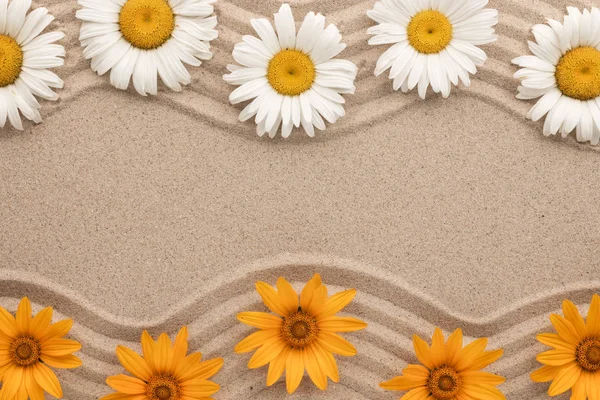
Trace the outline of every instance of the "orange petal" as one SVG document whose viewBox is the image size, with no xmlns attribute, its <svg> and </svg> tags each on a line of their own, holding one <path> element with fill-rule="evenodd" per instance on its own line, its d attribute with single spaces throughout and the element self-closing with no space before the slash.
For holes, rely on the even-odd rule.
<svg viewBox="0 0 600 400">
<path fill-rule="evenodd" d="M 32 320 L 30 324 L 30 332 L 34 338 L 38 339 L 38 340 L 42 337 L 41 333 L 45 333 L 48 329 L 50 325 L 53 314 L 53 310 L 52 307 L 46 307 L 38 313 Z"/>
<path fill-rule="evenodd" d="M 235 348 L 234 351 L 239 354 L 249 352 L 263 345 L 267 341 L 275 337 L 280 335 L 281 330 L 277 329 L 263 329 L 265 330 L 260 330 L 248 336 L 238 343 Z"/>
<path fill-rule="evenodd" d="M 12 338 L 18 337 L 18 333 L 16 321 L 12 314 L 11 314 L 4 308 L 0 307 L 0 330 L 6 335 Z"/>
<path fill-rule="evenodd" d="M 58 379 L 53 371 L 45 365 L 41 363 L 36 363 L 31 367 L 35 381 L 47 392 L 53 396 L 57 398 L 62 398 L 63 396 L 62 388 Z"/>
<path fill-rule="evenodd" d="M 211 381 L 206 380 L 202 380 L 198 379 L 198 380 L 187 381 L 181 384 L 181 391 L 184 398 L 186 396 L 195 399 L 205 398 L 210 396 L 218 392 L 221 386 Z"/>
<path fill-rule="evenodd" d="M 552 381 L 556 376 L 560 370 L 560 367 L 544 366 L 533 372 L 530 376 L 532 381 L 541 383 L 546 382 Z"/>
<path fill-rule="evenodd" d="M 414 380 L 408 377 L 402 376 L 397 376 L 386 382 L 380 383 L 380 387 L 386 390 L 395 391 L 409 391 L 417 388 L 426 386 L 427 380 L 424 381 L 420 380 Z"/>
<path fill-rule="evenodd" d="M 422 339 L 418 335 L 413 335 L 413 344 L 415 351 L 417 357 L 420 362 L 428 368 L 432 370 L 435 368 L 434 359 L 430 348 L 428 344 Z"/>
<path fill-rule="evenodd" d="M 299 304 L 298 296 L 292 285 L 286 280 L 282 277 L 280 277 L 277 282 L 278 293 L 281 307 L 284 311 L 284 315 L 288 315 L 297 311 Z"/>
<path fill-rule="evenodd" d="M 147 362 L 142 358 L 139 354 L 132 350 L 123 346 L 119 345 L 116 350 L 117 357 L 125 369 L 136 377 L 147 382 L 149 381 L 153 374 L 151 369 Z"/>
<path fill-rule="evenodd" d="M 302 355 L 302 351 L 298 349 L 291 349 L 286 362 L 286 385 L 288 394 L 294 393 L 300 384 L 302 380 L 304 373 L 304 363 Z"/>
<path fill-rule="evenodd" d="M 318 341 L 313 343 L 314 345 L 316 355 L 319 359 L 323 370 L 327 375 L 333 382 L 339 382 L 339 373 L 336 360 L 332 353 L 324 348 Z"/>
<path fill-rule="evenodd" d="M 110 387 L 119 392 L 127 394 L 142 394 L 146 393 L 146 383 L 141 380 L 137 378 L 121 374 L 119 375 L 111 376 L 106 379 L 106 382 Z"/>
<path fill-rule="evenodd" d="M 450 335 L 446 344 L 446 350 L 445 348 L 446 355 L 446 359 L 449 366 L 454 366 L 457 364 L 459 355 L 462 348 L 463 338 L 462 329 L 458 328 Z"/>
<path fill-rule="evenodd" d="M 25 335 L 29 335 L 29 326 L 31 318 L 32 313 L 31 304 L 27 297 L 23 297 L 20 302 L 18 306 L 16 314 L 16 318 L 17 328 L 20 334 Z"/>
<path fill-rule="evenodd" d="M 574 351 L 570 350 L 559 349 L 549 350 L 550 351 L 543 352 L 537 355 L 536 360 L 543 364 L 553 366 L 561 366 L 569 363 L 575 361 L 576 357 Z"/>
<path fill-rule="evenodd" d="M 264 282 L 256 282 L 256 289 L 258 293 L 261 297 L 264 303 L 272 312 L 281 316 L 286 316 L 288 315 L 285 307 L 281 303 L 280 297 L 275 289 L 270 285 Z"/>
<path fill-rule="evenodd" d="M 355 318 L 347 317 L 343 317 L 331 316 L 319 320 L 318 325 L 320 330 L 330 332 L 351 332 L 361 330 L 366 328 L 367 324 L 364 322 Z"/>
<path fill-rule="evenodd" d="M 275 359 L 270 362 L 267 376 L 267 380 L 266 385 L 271 386 L 279 380 L 285 369 L 288 355 L 289 355 L 290 349 L 289 347 L 285 347 L 281 352 Z"/>
<path fill-rule="evenodd" d="M 313 276 L 307 283 L 303 289 L 300 296 L 300 305 L 303 310 L 309 311 L 309 307 L 313 297 L 316 289 L 322 284 L 321 277 L 319 274 L 314 274 Z"/>
<path fill-rule="evenodd" d="M 340 336 L 334 333 L 320 331 L 318 334 L 317 338 L 321 346 L 332 353 L 337 354 L 344 356 L 354 356 L 357 352 L 354 346 L 349 342 Z"/>
<path fill-rule="evenodd" d="M 79 351 L 81 348 L 81 344 L 77 341 L 66 339 L 53 339 L 46 341 L 42 344 L 41 355 L 57 356 L 61 356 L 73 353 Z"/>
<path fill-rule="evenodd" d="M 57 357 L 45 355 L 42 355 L 41 358 L 44 363 L 52 367 L 62 369 L 72 369 L 80 367 L 82 365 L 82 361 L 77 357 L 71 354 Z"/>
<path fill-rule="evenodd" d="M 315 350 L 313 345 L 304 348 L 303 354 L 304 358 L 304 365 L 308 374 L 315 386 L 321 390 L 326 390 L 328 385 L 327 378 L 326 374 L 321 367 L 321 363 L 319 358 Z"/>
<path fill-rule="evenodd" d="M 589 335 L 593 337 L 600 337 L 600 297 L 598 294 L 594 294 L 592 298 L 591 304 L 588 313 L 586 323 L 586 327 Z"/>
<path fill-rule="evenodd" d="M 553 313 L 550 317 L 551 322 L 560 336 L 566 341 L 574 345 L 578 345 L 581 340 L 579 336 L 572 323 L 563 317 Z"/>
<path fill-rule="evenodd" d="M 553 381 L 548 390 L 548 394 L 551 396 L 556 396 L 565 392 L 572 388 L 575 384 L 579 378 L 581 374 L 581 368 L 577 363 L 573 362 L 561 368 L 556 376 Z"/>
<path fill-rule="evenodd" d="M 73 323 L 73 319 L 66 319 L 51 325 L 45 333 L 38 340 L 42 343 L 48 340 L 57 338 L 61 338 L 69 333 L 72 327 Z"/>
<path fill-rule="evenodd" d="M 456 370 L 460 372 L 469 368 L 474 364 L 479 357 L 483 355 L 488 342 L 487 338 L 479 338 L 470 343 L 462 349 L 459 362 L 456 365 Z"/>
<path fill-rule="evenodd" d="M 498 349 L 493 351 L 487 351 L 477 358 L 476 361 L 469 367 L 473 370 L 478 370 L 482 369 L 495 362 L 503 356 L 504 350 L 502 349 Z"/>
<path fill-rule="evenodd" d="M 356 289 L 350 289 L 345 291 L 338 293 L 330 297 L 325 301 L 325 305 L 322 311 L 315 316 L 318 320 L 324 318 L 334 315 L 343 309 L 353 300 L 356 295 Z"/>
<path fill-rule="evenodd" d="M 268 341 L 259 348 L 250 359 L 248 363 L 248 367 L 252 369 L 258 368 L 263 366 L 267 364 L 276 358 L 280 354 L 284 347 L 286 347 L 286 344 L 281 338 L 277 337 Z"/>
<path fill-rule="evenodd" d="M 2 398 L 9 400 L 14 400 L 20 388 L 24 382 L 24 375 L 23 373 L 24 369 L 17 366 L 13 365 L 3 374 L 2 389 Z"/>
<path fill-rule="evenodd" d="M 544 334 L 538 334 L 536 337 L 539 342 L 547 346 L 552 347 L 558 349 L 566 349 L 570 350 L 575 351 L 576 346 L 564 340 L 557 334 L 546 333 Z"/>
<path fill-rule="evenodd" d="M 564 300 L 562 305 L 563 313 L 566 319 L 571 322 L 576 331 L 579 336 L 583 338 L 587 336 L 587 331 L 584 320 L 574 303 L 568 300 Z"/>
<path fill-rule="evenodd" d="M 181 328 L 176 337 L 173 348 L 173 366 L 174 366 L 181 362 L 185 357 L 187 353 L 188 349 L 188 338 L 189 334 L 186 326 Z M 173 370 L 170 367 L 169 370 Z"/>
<path fill-rule="evenodd" d="M 446 363 L 445 350 L 445 341 L 443 333 L 441 329 L 436 327 L 432 338 L 431 353 L 433 358 L 434 366 L 438 368 Z"/>
<path fill-rule="evenodd" d="M 262 312 L 242 312 L 237 315 L 237 319 L 241 322 L 247 325 L 261 329 L 281 329 L 282 323 L 282 319 L 274 315 Z"/>
<path fill-rule="evenodd" d="M 189 374 L 183 374 L 181 380 L 182 381 L 186 381 L 190 379 L 199 379 L 204 380 L 208 379 L 216 374 L 222 368 L 224 361 L 222 358 L 216 358 L 201 362 L 196 369 L 192 370 Z"/>
</svg>

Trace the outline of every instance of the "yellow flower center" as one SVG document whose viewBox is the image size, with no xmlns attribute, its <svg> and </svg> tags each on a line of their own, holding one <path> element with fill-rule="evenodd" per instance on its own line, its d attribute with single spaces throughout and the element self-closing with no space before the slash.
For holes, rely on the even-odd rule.
<svg viewBox="0 0 600 400">
<path fill-rule="evenodd" d="M 315 65 L 309 56 L 301 51 L 297 50 L 282 50 L 272 58 L 269 64 L 267 77 L 269 82 L 274 89 L 280 94 L 288 96 L 297 96 L 311 88 L 316 77 Z"/>
<path fill-rule="evenodd" d="M 281 332 L 283 337 L 290 346 L 295 347 L 303 347 L 309 344 L 315 340 L 318 330 L 317 322 L 313 317 L 301 311 L 298 311 L 284 318 Z"/>
<path fill-rule="evenodd" d="M 447 367 L 441 367 L 431 372 L 427 384 L 428 388 L 433 396 L 438 399 L 451 399 L 457 394 L 460 388 L 460 376 L 454 369 Z"/>
<path fill-rule="evenodd" d="M 170 38 L 175 26 L 175 17 L 171 8 L 166 0 L 128 0 L 123 6 L 120 13 L 119 20 L 120 29 L 124 38 L 135 47 L 146 50 L 155 49 L 161 46 Z"/>
<path fill-rule="evenodd" d="M 555 74 L 558 87 L 562 93 L 569 97 L 576 99 L 585 101 L 593 99 L 600 96 L 600 52 L 594 48 L 590 47 L 578 47 L 566 53 L 559 61 Z"/>
<path fill-rule="evenodd" d="M 22 337 L 17 339 L 11 344 L 10 349 L 10 353 L 12 357 L 14 363 L 20 366 L 29 366 L 39 361 L 41 351 L 41 347 L 39 343 L 34 339 L 30 337 Z"/>
<path fill-rule="evenodd" d="M 577 361 L 580 366 L 585 370 L 592 372 L 600 370 L 600 339 L 596 338 L 588 338 L 581 342 L 578 346 L 576 351 Z"/>
<path fill-rule="evenodd" d="M 147 385 L 146 395 L 148 400 L 172 400 L 179 399 L 180 393 L 180 387 L 178 382 L 172 375 L 158 375 L 151 378 Z"/>
<path fill-rule="evenodd" d="M 5 35 L 0 35 L 0 87 L 4 87 L 14 83 L 20 75 L 23 62 L 23 53 L 21 48 L 18 44 L 12 37 Z"/>
<path fill-rule="evenodd" d="M 418 13 L 412 18 L 407 28 L 407 33 L 409 41 L 413 48 L 421 53 L 428 54 L 438 53 L 445 49 L 451 41 L 453 36 L 453 28 L 448 18 L 443 14 L 438 11 L 432 10 L 426 10 Z"/>
</svg>

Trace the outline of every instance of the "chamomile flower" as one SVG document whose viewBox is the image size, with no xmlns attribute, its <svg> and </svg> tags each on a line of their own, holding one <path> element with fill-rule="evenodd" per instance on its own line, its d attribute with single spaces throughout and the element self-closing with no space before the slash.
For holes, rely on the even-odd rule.
<svg viewBox="0 0 600 400">
<path fill-rule="evenodd" d="M 267 132 L 272 139 L 281 127 L 281 134 L 284 138 L 290 135 L 294 127 L 302 127 L 309 136 L 314 137 L 315 127 L 323 131 L 326 127 L 325 122 L 334 123 L 345 115 L 343 94 L 355 93 L 354 81 L 357 73 L 357 68 L 351 61 L 334 59 L 347 45 L 340 43 L 342 37 L 337 27 L 331 24 L 325 28 L 325 18 L 320 14 L 308 13 L 297 33 L 290 5 L 283 4 L 275 17 L 275 31 L 267 19 L 255 19 L 251 22 L 260 39 L 253 36 L 244 36 L 243 41 L 235 46 L 232 57 L 241 65 L 228 65 L 230 73 L 224 76 L 225 81 L 231 84 L 240 86 L 230 94 L 229 101 L 234 104 L 252 100 L 239 116 L 240 121 L 246 121 L 255 116 L 258 136 L 262 136 Z"/>
</svg>

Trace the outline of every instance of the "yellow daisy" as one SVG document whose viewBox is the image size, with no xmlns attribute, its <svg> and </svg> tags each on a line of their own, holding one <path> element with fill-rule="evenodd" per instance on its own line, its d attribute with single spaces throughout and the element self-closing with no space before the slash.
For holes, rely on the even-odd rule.
<svg viewBox="0 0 600 400">
<path fill-rule="evenodd" d="M 187 356 L 188 346 L 188 329 L 184 326 L 179 332 L 173 344 L 167 334 L 162 333 L 156 342 L 152 338 L 147 331 L 143 332 L 141 339 L 143 357 L 134 351 L 122 346 L 117 347 L 116 354 L 123 367 L 134 376 L 130 376 L 122 374 L 107 378 L 106 383 L 117 392 L 103 397 L 101 400 L 206 400 L 220 389 L 219 385 L 207 380 L 218 372 L 224 363 L 222 358 L 213 359 L 201 362 L 201 353 L 193 353 Z"/>
<path fill-rule="evenodd" d="M 245 353 L 258 349 L 249 360 L 248 367 L 253 369 L 269 364 L 267 379 L 267 386 L 273 385 L 286 370 L 286 383 L 288 393 L 293 393 L 298 387 L 306 370 L 314 384 L 321 390 L 326 390 L 329 378 L 335 382 L 339 382 L 339 374 L 334 354 L 352 356 L 356 354 L 355 347 L 336 333 L 339 332 L 351 332 L 366 328 L 367 324 L 355 318 L 334 316 L 348 305 L 356 295 L 356 289 L 347 290 L 328 297 L 326 286 L 322 284 L 320 274 L 315 274 L 302 291 L 299 298 L 292 285 L 283 278 L 278 279 L 276 289 L 264 282 L 257 282 L 256 288 L 266 306 L 278 316 L 262 312 L 245 312 L 238 314 L 237 318 L 244 324 L 261 329 L 242 340 L 235 348 L 235 353 Z"/>
<path fill-rule="evenodd" d="M 44 400 L 44 390 L 56 398 L 62 398 L 63 394 L 61 386 L 55 374 L 49 367 L 60 368 L 75 368 L 81 366 L 81 360 L 71 353 L 80 350 L 81 346 L 77 341 L 62 338 L 71 330 L 73 322 L 70 318 L 51 325 L 53 311 L 52 307 L 45 308 L 32 318 L 31 302 L 25 296 L 20 302 L 16 313 L 16 317 L 0 306 L 0 379 L 2 386 L 0 393 L 0 399 L 7 400 Z"/>
<path fill-rule="evenodd" d="M 446 343 L 441 329 L 436 328 L 433 337 L 431 347 L 417 335 L 413 335 L 413 342 L 417 358 L 424 365 L 409 365 L 402 370 L 403 374 L 379 385 L 386 390 L 408 391 L 401 399 L 420 400 L 466 400 L 477 399 L 496 400 L 505 399 L 503 393 L 495 387 L 505 382 L 505 378 L 481 370 L 497 360 L 502 356 L 504 350 L 485 351 L 487 344 L 487 338 L 481 338 L 474 341 L 463 348 L 463 337 L 461 329 L 454 330 Z"/>
<path fill-rule="evenodd" d="M 564 317 L 552 313 L 550 319 L 557 333 L 539 334 L 537 338 L 539 342 L 554 349 L 538 354 L 537 360 L 545 365 L 530 375 L 534 382 L 547 382 L 552 381 L 548 391 L 549 396 L 556 396 L 572 389 L 571 400 L 600 400 L 600 296 L 596 293 L 592 299 L 586 322 L 583 318 L 576 307 L 571 301 L 565 300 L 562 305 Z"/>
</svg>

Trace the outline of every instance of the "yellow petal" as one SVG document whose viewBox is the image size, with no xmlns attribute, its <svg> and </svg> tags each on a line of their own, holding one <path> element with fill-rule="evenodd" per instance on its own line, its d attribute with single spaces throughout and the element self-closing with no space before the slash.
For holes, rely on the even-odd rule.
<svg viewBox="0 0 600 400">
<path fill-rule="evenodd" d="M 315 316 L 318 320 L 334 315 L 343 309 L 353 300 L 356 295 L 356 289 L 351 289 L 336 294 L 330 297 L 325 301 L 325 305 L 322 311 Z"/>
<path fill-rule="evenodd" d="M 174 366 L 183 361 L 187 353 L 188 349 L 188 330 L 186 326 L 183 326 L 177 334 L 173 348 L 173 359 L 172 361 Z M 172 370 L 171 366 L 168 370 Z"/>
<path fill-rule="evenodd" d="M 479 370 L 484 368 L 493 363 L 503 356 L 504 350 L 502 349 L 496 349 L 498 350 L 482 352 L 484 353 L 477 358 L 473 364 L 471 364 L 469 368 L 472 370 Z"/>
<path fill-rule="evenodd" d="M 311 302 L 314 295 L 315 290 L 322 284 L 321 280 L 321 276 L 318 274 L 314 274 L 313 276 L 307 283 L 303 289 L 300 296 L 300 305 L 303 310 L 309 311 L 309 307 Z"/>
<path fill-rule="evenodd" d="M 450 335 L 446 344 L 446 358 L 448 365 L 453 367 L 457 364 L 459 355 L 462 348 L 463 338 L 462 329 L 458 328 Z"/>
<path fill-rule="evenodd" d="M 284 317 L 288 315 L 286 309 L 281 302 L 280 298 L 276 290 L 270 285 L 264 282 L 256 282 L 256 289 L 258 293 L 261 297 L 265 305 L 274 313 Z"/>
<path fill-rule="evenodd" d="M 294 393 L 300 384 L 304 374 L 304 364 L 303 360 L 302 351 L 298 349 L 291 349 L 286 362 L 286 385 L 288 394 Z"/>
<path fill-rule="evenodd" d="M 156 371 L 156 366 L 154 360 L 155 347 L 156 345 L 154 341 L 148 332 L 145 330 L 142 332 L 141 341 L 143 357 L 148 364 L 151 370 Z"/>
<path fill-rule="evenodd" d="M 46 307 L 37 314 L 32 320 L 30 324 L 30 333 L 34 338 L 39 340 L 44 332 L 45 334 L 50 325 L 53 313 L 52 307 Z"/>
<path fill-rule="evenodd" d="M 470 368 L 477 360 L 479 357 L 483 355 L 488 342 L 487 338 L 480 338 L 475 340 L 463 348 L 460 355 L 460 359 L 456 365 L 456 370 L 460 372 Z"/>
<path fill-rule="evenodd" d="M 433 370 L 435 367 L 434 359 L 429 346 L 426 342 L 417 335 L 413 335 L 413 344 L 415 351 L 417 357 L 419 361 L 429 369 Z"/>
<path fill-rule="evenodd" d="M 574 303 L 568 300 L 564 300 L 562 305 L 563 313 L 566 319 L 571 322 L 576 331 L 578 335 L 582 338 L 586 337 L 587 332 L 584 320 Z"/>
<path fill-rule="evenodd" d="M 574 352 L 570 350 L 559 349 L 549 350 L 550 351 L 543 352 L 537 355 L 536 360 L 543 364 L 553 366 L 561 366 L 569 363 L 575 361 L 576 357 Z"/>
<path fill-rule="evenodd" d="M 18 391 L 23 383 L 24 375 L 23 373 L 24 369 L 20 367 L 12 365 L 3 375 L 2 388 L 2 399 L 13 400 L 16 396 Z"/>
<path fill-rule="evenodd" d="M 286 280 L 282 277 L 280 277 L 277 282 L 278 293 L 280 300 L 281 306 L 285 313 L 284 315 L 288 315 L 297 311 L 299 304 L 298 296 L 292 285 Z"/>
<path fill-rule="evenodd" d="M 115 376 L 111 376 L 106 379 L 106 382 L 110 387 L 119 392 L 127 394 L 142 394 L 146 393 L 146 383 L 137 378 L 121 374 Z"/>
<path fill-rule="evenodd" d="M 572 388 L 575 384 L 579 378 L 581 374 L 581 368 L 577 363 L 574 362 L 562 367 L 554 379 L 548 390 L 548 394 L 551 396 L 556 396 L 565 392 Z"/>
<path fill-rule="evenodd" d="M 264 344 L 258 349 L 250 359 L 247 366 L 251 369 L 259 368 L 267 364 L 276 358 L 280 354 L 284 347 L 286 347 L 286 343 L 279 337 L 275 337 Z"/>
<path fill-rule="evenodd" d="M 35 381 L 34 373 L 32 368 L 27 368 L 24 372 L 24 382 L 27 389 L 27 393 L 29 396 L 30 400 L 44 400 L 45 396 L 44 391 L 40 385 Z"/>
<path fill-rule="evenodd" d="M 27 297 L 23 297 L 20 302 L 17 309 L 16 315 L 17 329 L 21 335 L 29 335 L 29 326 L 32 313 L 31 304 Z"/>
<path fill-rule="evenodd" d="M 339 373 L 336 360 L 332 353 L 324 348 L 317 340 L 314 344 L 315 353 L 319 360 L 321 367 L 328 377 L 334 382 L 339 382 Z"/>
<path fill-rule="evenodd" d="M 474 399 L 489 400 L 505 400 L 506 398 L 502 392 L 496 388 L 492 386 L 483 384 L 479 385 L 465 384 L 461 386 L 461 390 L 470 397 Z"/>
<path fill-rule="evenodd" d="M 585 373 L 586 383 L 586 389 L 588 400 L 596 400 L 600 399 L 600 381 L 598 373 Z"/>
<path fill-rule="evenodd" d="M 265 330 L 260 330 L 248 336 L 237 344 L 234 351 L 239 354 L 249 352 L 263 345 L 267 341 L 275 337 L 280 335 L 281 331 L 280 329 L 263 329 Z"/>
<path fill-rule="evenodd" d="M 320 366 L 320 362 L 316 352 L 313 345 L 304 348 L 303 354 L 304 358 L 304 365 L 308 374 L 315 386 L 321 390 L 326 390 L 328 385 L 327 380 L 327 376 Z"/>
<path fill-rule="evenodd" d="M 547 346 L 552 347 L 558 349 L 563 349 L 575 351 L 576 346 L 564 340 L 557 334 L 546 333 L 544 334 L 538 334 L 536 337 L 539 342 Z"/>
<path fill-rule="evenodd" d="M 560 370 L 560 367 L 548 366 L 544 366 L 533 372 L 530 376 L 532 381 L 541 383 L 546 382 L 552 381 L 556 376 Z"/>
<path fill-rule="evenodd" d="M 400 400 L 427 400 L 429 397 L 429 389 L 425 387 L 420 387 L 410 391 L 403 396 L 402 396 Z"/>
<path fill-rule="evenodd" d="M 426 384 L 430 374 L 430 371 L 422 365 L 409 365 L 403 369 L 402 372 L 403 375 L 413 380 L 423 382 L 423 384 Z"/>
<path fill-rule="evenodd" d="M 433 334 L 432 341 L 431 352 L 435 368 L 438 368 L 443 365 L 446 361 L 445 354 L 445 341 L 443 333 L 441 329 L 436 327 Z"/>
<path fill-rule="evenodd" d="M 184 374 L 181 379 L 183 381 L 190 379 L 198 379 L 205 380 L 213 376 L 222 368 L 224 361 L 222 358 L 216 358 L 214 359 L 206 360 L 199 364 L 199 366 L 188 375 Z"/>
<path fill-rule="evenodd" d="M 42 355 L 55 356 L 61 356 L 73 353 L 79 351 L 81 348 L 81 344 L 77 341 L 66 339 L 50 339 L 52 340 L 45 341 L 42 346 L 41 353 Z"/>
<path fill-rule="evenodd" d="M 332 353 L 341 355 L 346 356 L 354 356 L 357 352 L 354 346 L 346 340 L 340 336 L 334 333 L 326 332 L 319 332 L 317 338 L 321 346 Z"/>
<path fill-rule="evenodd" d="M 62 369 L 71 369 L 80 367 L 82 365 L 82 361 L 77 357 L 71 354 L 57 357 L 45 355 L 42 355 L 41 358 L 43 362 L 51 367 Z"/>
<path fill-rule="evenodd" d="M 204 398 L 212 395 L 218 392 L 221 386 L 211 381 L 205 380 L 192 380 L 182 383 L 181 388 L 182 395 L 190 397 L 194 399 Z"/>
<path fill-rule="evenodd" d="M 72 327 L 73 323 L 73 319 L 66 319 L 51 325 L 45 333 L 38 340 L 42 343 L 48 340 L 57 338 L 61 338 L 69 333 Z"/>
<path fill-rule="evenodd" d="M 420 380 L 414 380 L 408 377 L 402 376 L 397 376 L 386 382 L 380 383 L 380 387 L 386 390 L 395 391 L 409 391 L 416 388 L 423 387 L 427 384 L 427 380 L 424 382 Z"/>
<path fill-rule="evenodd" d="M 491 373 L 480 371 L 465 371 L 460 374 L 462 381 L 468 384 L 478 385 L 481 384 L 496 386 L 504 383 L 506 379 L 500 376 Z"/>
<path fill-rule="evenodd" d="M 63 394 L 61 386 L 54 372 L 49 368 L 45 365 L 41 363 L 35 363 L 32 367 L 33 376 L 38 385 L 47 392 L 53 396 L 57 398 L 62 398 Z"/>
<path fill-rule="evenodd" d="M 149 381 L 153 374 L 151 369 L 146 361 L 138 354 L 134 351 L 130 349 L 123 346 L 119 345 L 116 350 L 117 357 L 125 369 L 136 377 L 143 380 L 147 382 Z"/>
<path fill-rule="evenodd" d="M 101 398 L 100 400 L 146 400 L 146 396 L 144 395 L 132 395 L 120 393 L 113 393 L 108 395 Z"/>
<path fill-rule="evenodd" d="M 172 344 L 169 337 L 166 333 L 162 333 L 159 337 L 158 341 L 154 348 L 154 364 L 157 372 L 162 373 L 167 372 L 171 364 L 173 355 L 172 348 Z"/>
<path fill-rule="evenodd" d="M 361 330 L 366 328 L 367 324 L 364 322 L 355 318 L 347 317 L 343 317 L 332 316 L 321 319 L 318 324 L 320 330 L 330 332 L 351 332 Z"/>
<path fill-rule="evenodd" d="M 16 321 L 12 314 L 11 314 L 5 309 L 0 306 L 0 330 L 6 335 L 12 338 L 18 337 L 18 333 Z"/>
<path fill-rule="evenodd" d="M 315 289 L 312 299 L 309 305 L 306 309 L 303 308 L 304 311 L 310 315 L 316 316 L 323 311 L 327 300 L 328 291 L 326 285 L 322 285 Z"/>
<path fill-rule="evenodd" d="M 561 316 L 553 313 L 550 317 L 551 322 L 560 336 L 566 341 L 574 345 L 578 345 L 581 340 L 574 327 L 572 323 Z"/>
<path fill-rule="evenodd" d="M 589 336 L 594 337 L 600 337 L 600 297 L 598 294 L 594 294 L 591 303 L 586 322 L 586 326 L 587 330 Z"/>
<path fill-rule="evenodd" d="M 192 376 L 193 373 L 197 371 L 196 367 L 200 361 L 201 357 L 201 353 L 192 353 L 184 358 L 183 360 L 174 366 L 173 373 L 174 377 L 180 380 L 184 380 L 188 377 Z"/>
<path fill-rule="evenodd" d="M 281 352 L 275 359 L 270 362 L 267 376 L 267 380 L 266 385 L 271 386 L 279 380 L 285 369 L 288 356 L 290 351 L 290 347 L 285 347 Z"/>
<path fill-rule="evenodd" d="M 242 312 L 237 315 L 237 319 L 241 322 L 247 325 L 261 329 L 281 329 L 282 323 L 282 319 L 278 317 L 271 314 L 260 312 Z"/>
<path fill-rule="evenodd" d="M 586 400 L 587 396 L 586 395 L 586 390 L 587 378 L 583 372 L 573 387 L 572 390 L 571 400 Z M 588 398 L 593 399 L 591 396 Z"/>
</svg>

